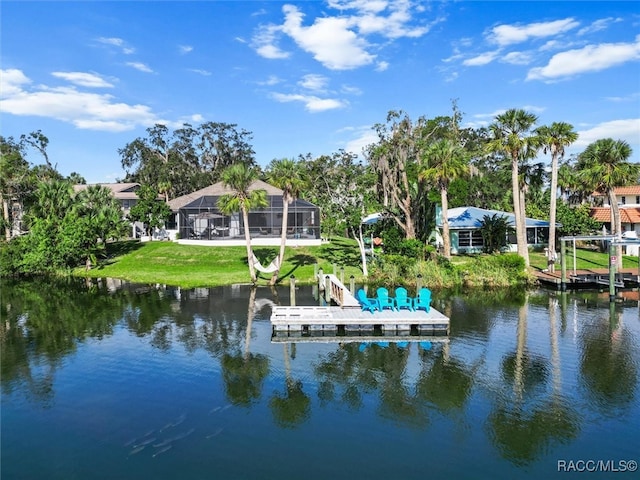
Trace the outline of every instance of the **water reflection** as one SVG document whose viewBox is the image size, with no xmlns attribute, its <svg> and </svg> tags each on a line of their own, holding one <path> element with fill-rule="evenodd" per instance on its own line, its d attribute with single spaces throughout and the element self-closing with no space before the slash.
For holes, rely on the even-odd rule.
<svg viewBox="0 0 640 480">
<path fill-rule="evenodd" d="M 279 426 L 287 428 L 293 428 L 303 423 L 310 417 L 311 411 L 311 399 L 303 390 L 303 384 L 301 380 L 297 380 L 292 377 L 290 360 L 289 355 L 289 344 L 283 343 L 283 351 L 285 370 L 285 389 L 283 393 L 275 392 L 271 398 L 269 403 L 274 419 Z M 295 345 L 291 346 L 295 349 Z"/>
<path fill-rule="evenodd" d="M 599 314 L 584 324 L 579 337 L 581 350 L 580 363 L 581 379 L 593 404 L 599 409 L 600 413 L 607 415 L 618 415 L 617 409 L 626 407 L 633 402 L 636 392 L 638 380 L 638 345 L 624 323 L 621 318 L 621 311 L 615 303 L 611 303 L 607 316 L 602 309 Z"/>
<path fill-rule="evenodd" d="M 530 463 L 555 444 L 563 444 L 576 437 L 579 431 L 579 416 L 569 403 L 563 400 L 560 388 L 559 373 L 560 359 L 555 342 L 557 338 L 555 320 L 555 306 L 552 301 L 549 305 L 549 331 L 554 375 L 553 388 L 550 393 L 546 388 L 548 380 L 548 361 L 544 356 L 530 351 L 527 347 L 527 324 L 529 308 L 525 297 L 525 303 L 518 308 L 518 321 L 516 331 L 516 350 L 510 353 L 503 359 L 502 366 L 503 376 L 506 382 L 512 384 L 511 394 L 503 391 L 488 419 L 491 438 L 503 456 L 518 465 L 525 465 Z"/>
<path fill-rule="evenodd" d="M 288 302 L 287 289 L 252 288 L 245 286 L 185 290 L 164 286 L 143 286 L 111 281 L 40 280 L 2 284 L 0 308 L 1 383 L 3 399 L 25 398 L 28 405 L 55 409 L 57 394 L 66 387 L 60 377 L 72 360 L 118 334 L 136 339 L 141 363 L 151 361 L 158 352 L 186 370 L 181 372 L 213 375 L 207 382 L 217 384 L 224 400 L 245 414 L 261 412 L 265 437 L 273 436 L 273 427 L 293 435 L 304 431 L 305 426 L 331 421 L 353 422 L 355 418 L 401 437 L 406 432 L 425 436 L 425 441 L 441 441 L 452 426 L 482 425 L 479 429 L 460 429 L 450 446 L 452 452 L 469 442 L 490 443 L 493 452 L 509 465 L 530 466 L 568 445 L 585 445 L 598 440 L 586 437 L 595 423 L 621 421 L 626 425 L 640 422 L 640 403 L 637 396 L 640 335 L 637 303 L 608 303 L 594 293 L 574 294 L 547 292 L 444 294 L 435 299 L 434 306 L 452 318 L 449 342 L 348 342 L 320 345 L 271 342 L 270 306 Z M 205 412 L 211 412 L 211 398 L 205 398 L 200 383 L 183 394 L 207 405 Z M 316 303 L 310 290 L 299 289 L 297 304 Z M 221 434 L 223 425 L 210 425 L 207 441 Z M 191 358 L 204 353 L 207 360 L 202 367 Z M 143 411 L 148 405 L 131 405 L 132 414 Z M 10 442 L 14 431 L 2 432 Z M 638 434 L 626 441 L 637 445 Z M 131 374 L 127 381 L 143 380 Z"/>
</svg>

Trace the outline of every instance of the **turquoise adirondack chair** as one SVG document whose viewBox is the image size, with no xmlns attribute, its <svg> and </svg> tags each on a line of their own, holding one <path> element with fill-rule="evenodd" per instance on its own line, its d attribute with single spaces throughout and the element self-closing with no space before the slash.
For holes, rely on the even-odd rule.
<svg viewBox="0 0 640 480">
<path fill-rule="evenodd" d="M 423 309 L 427 312 L 431 311 L 430 310 L 431 296 L 431 292 L 428 288 L 424 287 L 418 292 L 418 296 L 414 297 L 413 301 L 413 305 L 415 310 Z"/>
<path fill-rule="evenodd" d="M 408 295 L 406 288 L 402 287 L 397 287 L 395 290 L 395 305 L 398 310 L 402 308 L 406 308 L 412 311 L 414 311 L 413 301 Z"/>
<path fill-rule="evenodd" d="M 395 301 L 393 298 L 389 296 L 389 293 L 387 289 L 383 287 L 377 288 L 377 296 L 378 306 L 380 311 L 384 310 L 384 308 L 388 308 L 392 310 L 396 310 Z"/>
<path fill-rule="evenodd" d="M 360 304 L 363 311 L 367 310 L 373 313 L 378 309 L 378 303 L 377 299 L 373 298 L 367 298 L 366 293 L 363 289 L 359 289 L 356 294 L 356 297 Z"/>
</svg>

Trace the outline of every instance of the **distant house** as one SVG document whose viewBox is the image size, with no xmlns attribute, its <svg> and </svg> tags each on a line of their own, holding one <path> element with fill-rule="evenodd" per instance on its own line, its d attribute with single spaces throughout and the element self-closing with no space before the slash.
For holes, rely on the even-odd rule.
<svg viewBox="0 0 640 480">
<path fill-rule="evenodd" d="M 614 190 L 619 208 L 621 220 L 622 235 L 626 238 L 633 239 L 640 237 L 640 185 L 619 187 Z M 608 232 L 612 232 L 611 219 L 611 209 L 608 197 L 607 195 L 603 195 L 593 194 L 594 203 L 598 203 L 602 202 L 603 206 L 591 208 L 590 213 L 591 217 L 603 224 L 603 229 Z M 625 254 L 638 255 L 638 246 L 630 245 L 622 247 Z"/>
<path fill-rule="evenodd" d="M 495 214 L 508 220 L 509 225 L 515 228 L 515 214 L 494 210 L 490 210 L 468 206 L 448 209 L 447 216 L 449 224 L 452 254 L 482 253 L 484 242 L 480 231 L 485 215 L 490 217 Z M 549 231 L 549 221 L 526 218 L 527 243 L 529 247 L 542 249 L 548 245 Z M 509 251 L 517 252 L 517 242 L 515 233 L 511 233 L 508 239 Z M 436 226 L 442 232 L 442 213 L 439 209 L 436 213 Z"/>
<path fill-rule="evenodd" d="M 228 245 L 245 245 L 245 227 L 242 214 L 238 212 L 228 216 L 219 210 L 218 201 L 222 195 L 233 193 L 220 182 L 189 194 L 174 199 L 168 202 L 173 214 L 167 226 L 167 233 L 173 237 L 178 233 L 180 243 Z M 251 185 L 250 190 L 265 189 L 268 205 L 264 208 L 249 210 L 249 231 L 254 245 L 279 245 L 281 232 L 283 209 L 283 191 L 273 186 L 258 180 Z M 320 212 L 318 207 L 302 199 L 297 199 L 288 205 L 287 244 L 294 245 L 317 245 L 321 244 L 320 229 Z"/>
<path fill-rule="evenodd" d="M 140 183 L 101 183 L 99 184 L 77 184 L 73 186 L 74 192 L 77 193 L 86 189 L 91 186 L 101 186 L 110 190 L 116 200 L 118 200 L 122 209 L 124 219 L 128 216 L 130 210 L 138 201 L 137 191 L 140 187 Z M 132 237 L 137 238 L 139 233 L 143 231 L 143 226 L 140 222 L 132 223 Z"/>
</svg>

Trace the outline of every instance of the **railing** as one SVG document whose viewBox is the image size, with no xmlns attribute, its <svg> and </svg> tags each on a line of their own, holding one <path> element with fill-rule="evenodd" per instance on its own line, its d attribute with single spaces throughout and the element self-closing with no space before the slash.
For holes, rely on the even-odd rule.
<svg viewBox="0 0 640 480">
<path fill-rule="evenodd" d="M 349 290 L 335 275 L 318 273 L 319 290 L 325 292 L 325 299 L 327 302 L 332 301 L 342 307 L 354 307 L 359 306 L 359 303 Z"/>
</svg>

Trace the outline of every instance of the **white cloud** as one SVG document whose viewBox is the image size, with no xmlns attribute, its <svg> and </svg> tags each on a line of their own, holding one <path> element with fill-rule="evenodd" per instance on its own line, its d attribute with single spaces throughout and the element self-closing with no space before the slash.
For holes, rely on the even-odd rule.
<svg viewBox="0 0 640 480">
<path fill-rule="evenodd" d="M 363 93 L 361 89 L 355 86 L 343 85 L 340 90 L 344 93 L 352 95 L 360 95 Z"/>
<path fill-rule="evenodd" d="M 571 146 L 584 148 L 598 139 L 609 138 L 624 140 L 631 144 L 636 145 L 640 145 L 640 118 L 634 118 L 630 119 L 622 119 L 605 122 L 584 130 L 578 131 L 579 137 L 577 141 Z"/>
<path fill-rule="evenodd" d="M 252 40 L 252 45 L 260 56 L 269 59 L 284 59 L 289 57 L 291 53 L 281 50 L 276 43 L 279 35 L 281 31 L 280 27 L 273 25 L 267 25 L 259 28 Z"/>
<path fill-rule="evenodd" d="M 119 38 L 109 37 L 111 38 L 105 37 L 101 37 L 97 39 L 97 41 L 104 44 L 109 45 L 120 47 L 123 47 L 124 43 L 124 40 Z"/>
<path fill-rule="evenodd" d="M 110 88 L 114 85 L 105 80 L 100 76 L 96 74 L 83 72 L 54 72 L 51 74 L 55 77 L 64 79 L 74 84 L 81 86 L 93 88 Z"/>
<path fill-rule="evenodd" d="M 72 124 L 81 129 L 85 129 L 120 132 L 133 129 L 139 126 L 150 126 L 156 123 L 162 122 L 151 110 L 149 106 L 137 104 L 131 105 L 118 102 L 113 95 L 84 92 L 72 87 L 61 87 L 53 88 L 41 85 L 28 90 L 31 81 L 21 70 L 1 70 L 0 75 L 0 90 L 2 94 L 2 112 L 20 116 L 34 116 L 50 118 Z"/>
<path fill-rule="evenodd" d="M 385 61 L 378 61 L 376 65 L 375 70 L 379 72 L 386 71 L 389 67 L 389 63 Z"/>
<path fill-rule="evenodd" d="M 377 143 L 379 140 L 377 133 L 373 130 L 371 126 L 365 126 L 349 129 L 354 132 L 351 139 L 346 142 L 344 149 L 346 152 L 350 152 L 359 156 L 360 158 L 363 154 L 363 150 L 369 145 Z"/>
<path fill-rule="evenodd" d="M 314 74 L 307 74 L 297 83 L 301 86 L 306 89 L 316 91 L 324 91 L 324 90 L 328 83 L 328 78 L 322 75 Z"/>
<path fill-rule="evenodd" d="M 194 50 L 192 46 L 184 45 L 179 45 L 178 47 L 181 54 L 187 54 Z"/>
<path fill-rule="evenodd" d="M 127 62 L 126 65 L 131 67 L 142 72 L 149 73 L 153 73 L 153 71 L 150 67 L 143 63 L 139 62 Z"/>
<path fill-rule="evenodd" d="M 636 92 L 625 96 L 607 97 L 605 97 L 606 99 L 607 100 L 618 103 L 637 101 L 640 97 L 640 92 Z"/>
<path fill-rule="evenodd" d="M 467 59 L 463 61 L 463 65 L 468 66 L 482 66 L 490 63 L 496 59 L 499 54 L 499 51 L 490 51 L 492 52 L 487 52 L 479 55 L 475 57 Z"/>
<path fill-rule="evenodd" d="M 579 26 L 579 22 L 570 17 L 565 19 L 547 22 L 532 23 L 524 25 L 499 25 L 491 29 L 488 35 L 490 41 L 501 46 L 505 46 L 526 41 L 533 38 L 551 37 L 565 32 Z"/>
<path fill-rule="evenodd" d="M 318 112 L 336 109 L 346 106 L 345 102 L 335 99 L 325 99 L 310 95 L 292 94 L 272 93 L 271 95 L 276 101 L 284 103 L 291 102 L 300 102 L 305 105 L 305 109 L 311 112 Z"/>
<path fill-rule="evenodd" d="M 212 74 L 211 72 L 203 69 L 189 69 L 189 71 L 199 74 L 203 76 L 211 76 Z"/>
<path fill-rule="evenodd" d="M 311 26 L 306 27 L 302 25 L 304 15 L 294 6 L 286 4 L 283 8 L 285 15 L 285 21 L 281 30 L 295 40 L 298 46 L 312 55 L 319 62 L 331 70 L 348 70 L 370 64 L 376 57 L 366 51 L 367 44 L 365 40 L 349 29 L 351 23 L 349 19 L 344 17 L 325 17 L 317 18 Z"/>
<path fill-rule="evenodd" d="M 100 37 L 96 40 L 101 44 L 106 45 L 118 47 L 124 54 L 129 55 L 135 53 L 135 49 L 133 47 L 127 46 L 126 42 L 123 39 L 115 37 Z"/>
<path fill-rule="evenodd" d="M 597 32 L 598 31 L 604 30 L 610 26 L 611 24 L 616 23 L 623 21 L 623 19 L 619 17 L 609 17 L 594 21 L 590 25 L 579 30 L 577 33 L 580 36 Z"/>
<path fill-rule="evenodd" d="M 24 74 L 21 70 L 15 69 L 9 69 L 5 70 L 0 70 L 0 98 L 9 98 L 21 92 L 23 86 L 30 84 L 31 80 L 27 77 Z"/>
<path fill-rule="evenodd" d="M 527 65 L 531 63 L 532 57 L 531 53 L 527 52 L 510 52 L 502 57 L 501 60 L 503 62 L 516 65 Z"/>
<path fill-rule="evenodd" d="M 258 54 L 266 58 L 286 58 L 290 55 L 279 48 L 278 42 L 282 36 L 288 36 L 303 50 L 311 55 L 328 69 L 335 70 L 350 70 L 375 63 L 376 55 L 370 51 L 373 47 L 367 41 L 368 35 L 380 35 L 392 40 L 404 37 L 415 38 L 427 34 L 430 25 L 412 25 L 413 10 L 423 12 L 421 5 L 415 6 L 409 0 L 403 0 L 392 2 L 376 0 L 372 1 L 358 0 L 346 1 L 334 0 L 329 2 L 329 7 L 342 11 L 353 11 L 352 15 L 343 14 L 336 16 L 325 15 L 314 19 L 310 25 L 303 25 L 304 13 L 296 6 L 288 4 L 283 6 L 284 20 L 282 25 L 269 25 L 260 27 L 253 38 L 252 45 Z M 376 68 L 381 71 L 387 69 L 389 64 L 381 61 Z M 433 23 L 443 21 L 436 18 Z"/>
<path fill-rule="evenodd" d="M 546 66 L 531 69 L 527 76 L 527 80 L 551 80 L 587 72 L 596 72 L 632 61 L 640 60 L 640 36 L 638 36 L 634 43 L 606 43 L 595 45 L 588 45 L 579 49 L 575 49 L 559 53 L 553 56 Z"/>
<path fill-rule="evenodd" d="M 270 86 L 275 85 L 281 82 L 281 80 L 275 75 L 270 75 L 267 79 L 267 80 L 256 82 L 260 85 L 265 85 Z"/>
</svg>

